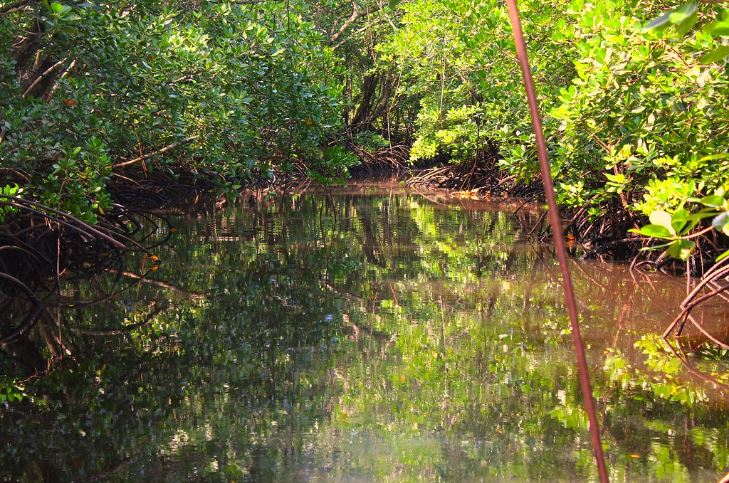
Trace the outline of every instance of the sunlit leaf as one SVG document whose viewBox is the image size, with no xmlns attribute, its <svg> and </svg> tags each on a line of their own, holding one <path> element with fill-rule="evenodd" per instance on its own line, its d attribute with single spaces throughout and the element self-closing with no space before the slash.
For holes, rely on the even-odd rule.
<svg viewBox="0 0 729 483">
<path fill-rule="evenodd" d="M 674 237 L 669 230 L 665 226 L 652 224 L 641 227 L 638 231 L 638 233 L 644 236 L 652 238 L 670 239 Z"/>
<path fill-rule="evenodd" d="M 710 196 L 706 196 L 699 201 L 705 206 L 715 208 L 720 208 L 724 202 L 724 197 L 716 195 L 712 195 Z"/>
<path fill-rule="evenodd" d="M 704 30 L 711 35 L 716 37 L 723 36 L 729 36 L 729 21 L 724 20 L 724 21 L 713 22 L 707 25 Z"/>
<path fill-rule="evenodd" d="M 681 233 L 683 229 L 686 225 L 690 219 L 690 212 L 682 208 L 673 213 L 671 220 L 671 225 L 675 233 Z"/>
<path fill-rule="evenodd" d="M 662 210 L 655 210 L 650 214 L 649 219 L 651 224 L 665 227 L 668 232 L 673 235 L 676 233 L 672 225 L 672 216 L 668 213 Z"/>
</svg>

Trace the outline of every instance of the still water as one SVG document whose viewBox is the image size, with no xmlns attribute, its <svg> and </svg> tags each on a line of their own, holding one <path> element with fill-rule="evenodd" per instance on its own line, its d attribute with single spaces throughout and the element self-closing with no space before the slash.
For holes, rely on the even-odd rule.
<svg viewBox="0 0 729 483">
<path fill-rule="evenodd" d="M 523 210 L 474 202 L 448 202 L 437 197 L 377 188 L 356 187 L 273 198 L 201 214 L 174 217 L 156 235 L 172 234 L 170 241 L 156 250 L 162 263 L 149 282 L 134 285 L 107 304 L 70 314 L 76 360 L 45 378 L 27 383 L 23 406 L 0 409 L 0 480 L 49 481 L 511 481 L 583 481 L 596 479 L 585 416 L 582 412 L 558 270 L 550 251 L 526 242 L 533 218 Z M 681 281 L 657 275 L 632 278 L 625 265 L 572 262 L 610 474 L 615 481 L 716 481 L 729 467 L 729 404 L 723 387 L 691 373 L 661 343 L 657 334 L 671 319 L 686 290 Z M 729 356 L 693 341 L 695 371 L 729 383 Z M 148 270 L 151 261 L 143 258 L 130 260 L 125 278 Z M 715 310 L 716 327 L 728 327 L 727 314 Z M 130 332 L 118 329 L 135 322 L 140 327 Z"/>
</svg>

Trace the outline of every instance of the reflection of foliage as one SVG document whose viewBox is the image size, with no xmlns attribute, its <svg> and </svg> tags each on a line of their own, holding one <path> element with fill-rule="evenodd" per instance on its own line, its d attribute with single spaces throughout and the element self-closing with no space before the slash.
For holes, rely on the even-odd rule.
<svg viewBox="0 0 729 483">
<path fill-rule="evenodd" d="M 73 328 L 114 327 L 143 320 L 152 299 L 166 301 L 168 307 L 134 332 L 121 337 L 73 336 L 80 362 L 22 386 L 27 396 L 0 414 L 0 479 L 42 480 L 106 478 L 115 479 L 289 480 L 303 477 L 387 479 L 522 479 L 595 476 L 555 276 L 550 258 L 519 243 L 520 228 L 513 217 L 501 212 L 455 209 L 410 196 L 365 196 L 306 195 L 268 200 L 250 209 L 233 208 L 175 222 L 172 242 L 160 248 L 161 265 L 154 275 L 180 286 L 175 291 L 148 284 L 125 293 L 102 310 L 72 312 Z M 662 368 L 674 369 L 671 360 L 657 348 L 647 354 L 647 370 L 630 360 L 629 348 L 618 345 L 605 362 L 595 349 L 589 354 L 594 366 L 609 367 L 594 381 L 615 478 L 710 476 L 729 462 L 725 417 L 710 404 L 712 396 L 663 399 L 640 381 L 652 384 Z M 633 286 L 617 275 L 603 288 L 607 274 L 584 265 L 576 286 L 589 302 L 587 339 L 603 345 L 599 311 L 606 294 L 623 299 Z M 682 373 L 669 371 L 671 385 L 691 387 Z M 208 293 L 203 299 L 179 297 L 187 293 Z"/>
<path fill-rule="evenodd" d="M 620 388 L 620 397 L 627 400 L 624 406 L 611 405 L 610 416 L 622 417 L 635 406 L 631 401 L 648 401 L 650 406 L 632 415 L 633 426 L 653 433 L 654 442 L 644 450 L 648 456 L 651 472 L 661 479 L 666 478 L 675 481 L 689 481 L 689 470 L 680 462 L 680 453 L 688 450 L 679 446 L 674 438 L 678 432 L 669 415 L 679 411 L 675 403 L 691 409 L 691 413 L 695 415 L 700 409 L 699 403 L 707 403 L 710 398 L 698 383 L 686 380 L 682 363 L 665 345 L 658 335 L 641 336 L 635 345 L 642 355 L 642 368 L 631 365 L 625 355 L 618 350 L 610 350 L 604 364 L 604 371 L 612 388 Z M 727 428 L 704 427 L 693 422 L 684 436 L 692 441 L 693 450 L 712 455 L 713 465 L 718 468 L 726 467 L 729 462 L 729 446 L 721 432 Z M 703 370 L 725 380 L 729 375 L 726 371 L 721 375 L 722 366 L 704 360 Z M 670 444 L 658 440 L 666 438 Z M 659 412 L 660 407 L 667 408 Z"/>
<path fill-rule="evenodd" d="M 706 402 L 709 398 L 703 389 L 698 385 L 686 380 L 683 371 L 684 367 L 682 361 L 669 350 L 665 342 L 658 336 L 653 334 L 641 337 L 635 344 L 644 357 L 642 364 L 645 368 L 636 370 L 619 350 L 611 350 L 609 355 L 605 360 L 604 369 L 609 378 L 610 383 L 619 385 L 624 390 L 638 389 L 652 392 L 656 397 L 690 406 L 698 402 Z M 729 383 L 729 373 L 723 372 L 723 366 L 720 358 L 712 361 L 708 358 L 699 359 L 702 372 L 715 377 L 718 383 Z"/>
<path fill-rule="evenodd" d="M 605 369 L 610 375 L 611 382 L 619 382 L 623 389 L 641 388 L 652 392 L 656 397 L 689 405 L 701 401 L 707 401 L 706 395 L 701 391 L 676 382 L 676 376 L 681 372 L 682 364 L 680 360 L 667 352 L 657 350 L 657 341 L 643 339 L 638 347 L 643 349 L 647 357 L 645 364 L 654 373 L 660 374 L 660 377 L 639 373 L 634 374 L 630 372 L 631 367 L 627 362 L 624 357 L 618 354 L 614 354 L 607 358 L 605 364 Z"/>
</svg>

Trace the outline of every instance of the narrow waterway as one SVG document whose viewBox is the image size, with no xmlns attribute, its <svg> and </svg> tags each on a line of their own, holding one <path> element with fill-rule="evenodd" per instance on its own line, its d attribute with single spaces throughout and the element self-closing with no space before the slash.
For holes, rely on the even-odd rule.
<svg viewBox="0 0 729 483">
<path fill-rule="evenodd" d="M 162 283 L 141 283 L 107 304 L 69 314 L 76 330 L 109 329 L 140 322 L 138 330 L 108 336 L 87 335 L 77 340 L 77 360 L 33 385 L 36 396 L 28 410 L 6 411 L 1 420 L 0 480 L 221 481 L 402 481 L 586 480 L 597 478 L 583 414 L 557 265 L 550 251 L 525 241 L 534 217 L 513 207 L 470 201 L 451 201 L 400 190 L 357 187 L 273 198 L 204 214 L 170 218 L 171 240 L 158 249 L 162 264 L 151 276 Z M 729 466 L 729 416 L 726 391 L 690 372 L 661 344 L 659 334 L 672 317 L 686 290 L 682 280 L 655 275 L 633 279 L 625 265 L 573 261 L 573 269 L 610 473 L 615 481 L 715 481 Z M 699 371 L 729 384 L 728 354 L 704 347 L 696 338 L 692 362 Z M 704 315 L 726 332 L 729 315 L 710 308 Z M 150 260 L 131 259 L 128 272 L 145 272 Z"/>
</svg>

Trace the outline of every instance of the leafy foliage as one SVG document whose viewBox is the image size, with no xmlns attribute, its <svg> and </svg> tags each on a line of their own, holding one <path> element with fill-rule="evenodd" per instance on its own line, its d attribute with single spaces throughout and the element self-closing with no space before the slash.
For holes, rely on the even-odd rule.
<svg viewBox="0 0 729 483">
<path fill-rule="evenodd" d="M 728 11 L 717 5 L 691 2 L 671 9 L 675 2 L 641 2 L 618 0 L 600 2 L 574 1 L 520 2 L 532 66 L 544 112 L 560 203 L 567 208 L 584 209 L 593 220 L 610 213 L 622 213 L 631 221 L 620 226 L 611 236 L 624 238 L 626 229 L 656 210 L 669 211 L 702 209 L 695 201 L 729 186 L 729 167 L 726 149 L 729 139 L 729 116 L 725 107 L 729 99 L 725 64 Z M 523 180 L 535 177 L 536 162 L 531 130 L 503 2 L 454 0 L 446 2 L 416 0 L 402 3 L 402 25 L 380 48 L 383 64 L 396 66 L 403 74 L 399 95 L 419 99 L 415 138 L 411 158 L 414 162 L 444 154 L 454 163 L 470 162 L 481 151 L 497 145 L 500 169 Z"/>
<path fill-rule="evenodd" d="M 251 180 L 274 181 L 293 172 L 324 181 L 343 178 L 356 159 L 339 147 L 343 136 L 371 151 L 403 139 L 412 141 L 411 160 L 417 162 L 446 157 L 453 164 L 488 158 L 506 175 L 528 183 L 536 177 L 537 162 L 505 5 L 495 0 L 303 1 L 222 2 L 193 4 L 147 0 L 140 2 L 36 2 L 0 17 L 0 91 L 3 101 L 0 155 L 2 166 L 22 170 L 32 179 L 19 182 L 27 195 L 92 221 L 111 203 L 105 188 L 119 169 L 150 170 L 175 174 L 183 170 L 220 181 L 230 191 Z M 543 108 L 560 204 L 585 211 L 592 220 L 618 213 L 625 221 L 614 227 L 617 239 L 656 211 L 698 213 L 705 208 L 697 200 L 729 190 L 729 126 L 726 63 L 729 11 L 717 4 L 660 0 L 647 4 L 633 0 L 556 0 L 549 2 L 525 0 L 521 6 L 533 70 Z M 687 257 L 687 241 L 669 254 Z"/>
<path fill-rule="evenodd" d="M 326 136 L 339 127 L 338 87 L 327 75 L 334 62 L 329 48 L 321 49 L 322 34 L 297 13 L 274 1 L 247 6 L 229 2 L 204 2 L 193 8 L 182 2 L 34 2 L 28 9 L 0 16 L 0 85 L 2 137 L 0 148 L 1 166 L 21 170 L 32 178 L 25 187 L 27 195 L 92 221 L 110 204 L 106 189 L 113 166 L 144 157 L 130 167 L 175 172 L 183 168 L 235 184 L 248 180 L 273 177 L 273 171 L 290 172 L 299 164 L 324 176 L 341 176 L 347 168 L 338 158 L 326 158 L 320 150 Z M 46 71 L 48 82 L 38 72 L 50 64 L 55 67 Z M 168 146 L 167 154 L 153 155 Z"/>
</svg>

